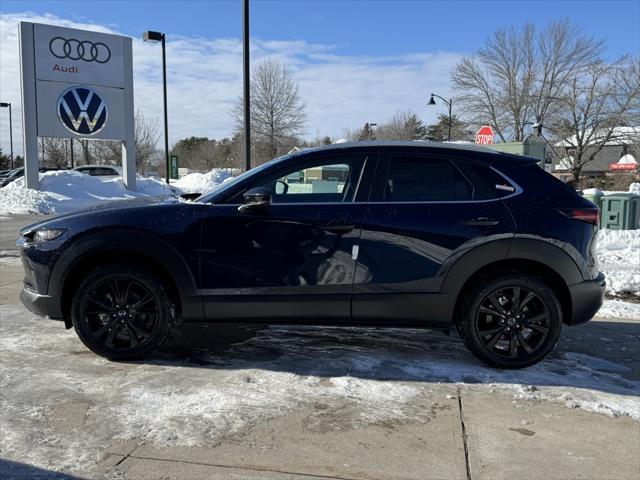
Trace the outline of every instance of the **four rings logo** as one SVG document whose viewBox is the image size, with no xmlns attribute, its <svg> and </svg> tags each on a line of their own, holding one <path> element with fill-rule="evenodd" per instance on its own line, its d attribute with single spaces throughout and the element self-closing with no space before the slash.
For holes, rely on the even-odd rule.
<svg viewBox="0 0 640 480">
<path fill-rule="evenodd" d="M 97 133 L 105 127 L 108 113 L 106 104 L 98 94 L 92 88 L 75 86 L 67 89 L 60 95 L 57 105 L 57 110 L 60 121 L 68 130 L 75 134 L 86 135 L 92 135 Z"/>
<path fill-rule="evenodd" d="M 83 41 L 75 39 L 66 39 L 57 35 L 51 39 L 49 43 L 49 49 L 52 55 L 59 59 L 80 60 L 87 62 L 96 62 L 102 64 L 107 63 L 111 57 L 111 52 L 108 46 L 101 42 L 97 42 Z"/>
</svg>

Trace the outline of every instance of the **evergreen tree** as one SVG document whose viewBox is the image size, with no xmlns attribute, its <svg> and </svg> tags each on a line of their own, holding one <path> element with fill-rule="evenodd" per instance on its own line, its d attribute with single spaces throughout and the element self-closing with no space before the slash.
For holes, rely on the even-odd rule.
<svg viewBox="0 0 640 480">
<path fill-rule="evenodd" d="M 449 128 L 449 118 L 447 114 L 439 114 L 437 122 L 428 126 L 427 125 L 425 138 L 435 141 L 447 141 Z M 467 124 L 461 120 L 458 116 L 454 114 L 451 121 L 451 141 L 464 140 L 472 140 L 473 134 L 469 129 Z"/>
<path fill-rule="evenodd" d="M 360 141 L 373 140 L 377 139 L 375 133 L 369 123 L 365 123 L 363 127 L 358 133 L 356 138 Z"/>
</svg>

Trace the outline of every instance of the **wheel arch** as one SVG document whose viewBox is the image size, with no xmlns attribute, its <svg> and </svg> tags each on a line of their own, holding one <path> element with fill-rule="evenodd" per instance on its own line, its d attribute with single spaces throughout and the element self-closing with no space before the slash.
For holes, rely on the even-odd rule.
<svg viewBox="0 0 640 480">
<path fill-rule="evenodd" d="M 117 263 L 142 267 L 159 277 L 167 289 L 167 293 L 174 302 L 178 313 L 188 317 L 202 317 L 202 307 L 195 292 L 196 286 L 194 276 L 182 256 L 173 247 L 163 240 L 149 233 L 124 229 L 93 232 L 77 239 L 67 247 L 54 266 L 49 282 L 49 295 L 60 300 L 60 307 L 65 323 L 69 327 L 70 319 L 71 296 L 75 288 L 88 271 L 98 266 Z"/>
<path fill-rule="evenodd" d="M 490 248 L 483 248 L 473 249 L 458 260 L 449 271 L 443 282 L 441 291 L 455 298 L 451 314 L 454 320 L 459 317 L 459 312 L 466 296 L 476 283 L 487 277 L 515 273 L 531 274 L 540 278 L 551 287 L 558 297 L 562 308 L 563 322 L 571 321 L 573 311 L 571 295 L 568 287 L 584 280 L 583 276 L 578 266 L 566 252 L 555 245 L 543 240 L 526 239 L 514 238 L 501 255 L 499 245 L 494 245 Z"/>
</svg>

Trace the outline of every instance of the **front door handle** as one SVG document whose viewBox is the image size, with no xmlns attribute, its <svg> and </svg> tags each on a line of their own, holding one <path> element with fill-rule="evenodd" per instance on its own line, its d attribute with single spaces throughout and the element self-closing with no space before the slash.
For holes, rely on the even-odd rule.
<svg viewBox="0 0 640 480">
<path fill-rule="evenodd" d="M 485 217 L 478 217 L 471 220 L 463 221 L 462 224 L 469 226 L 476 226 L 480 227 L 487 226 L 494 226 L 500 224 L 499 220 L 491 218 Z"/>
</svg>

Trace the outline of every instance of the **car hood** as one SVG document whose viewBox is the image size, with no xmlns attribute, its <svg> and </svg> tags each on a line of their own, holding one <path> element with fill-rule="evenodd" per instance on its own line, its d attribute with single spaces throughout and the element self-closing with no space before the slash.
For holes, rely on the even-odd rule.
<svg viewBox="0 0 640 480">
<path fill-rule="evenodd" d="M 26 226 L 20 230 L 20 234 L 39 228 L 48 227 L 66 221 L 102 213 L 107 213 L 111 211 L 117 211 L 121 213 L 124 211 L 160 205 L 169 205 L 179 203 L 178 197 L 142 197 L 125 200 L 119 200 L 107 201 L 103 203 L 86 208 L 48 218 L 44 220 Z"/>
</svg>

